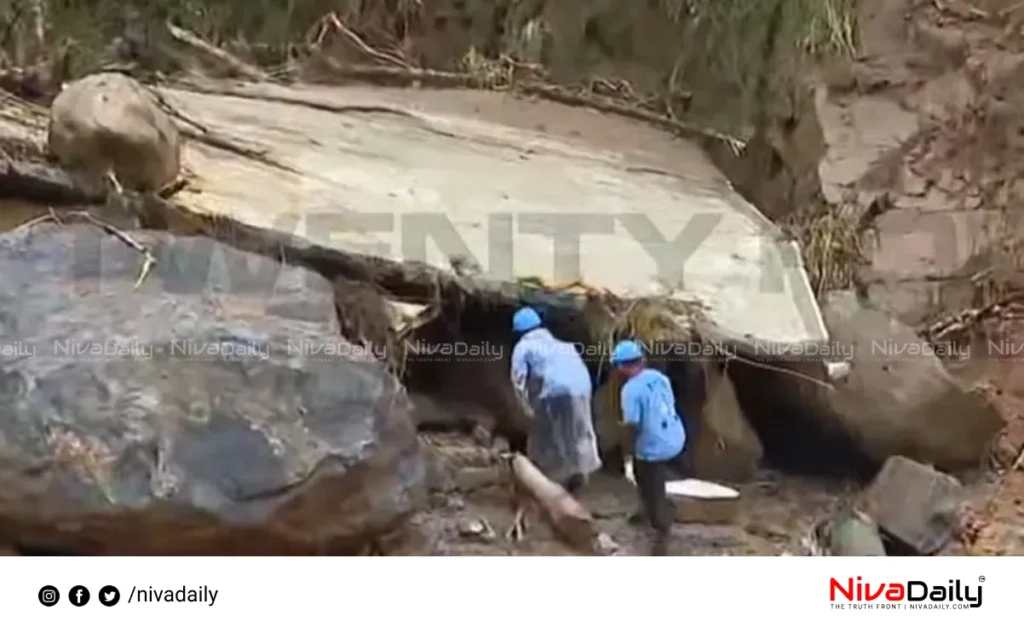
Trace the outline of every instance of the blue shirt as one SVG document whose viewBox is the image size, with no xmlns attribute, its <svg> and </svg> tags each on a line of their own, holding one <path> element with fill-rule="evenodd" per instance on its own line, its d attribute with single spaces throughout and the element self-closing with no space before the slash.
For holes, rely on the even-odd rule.
<svg viewBox="0 0 1024 633">
<path fill-rule="evenodd" d="M 644 368 L 624 384 L 621 391 L 621 402 L 623 419 L 625 423 L 637 428 L 637 434 L 635 452 L 636 458 L 645 461 L 663 461 L 676 457 L 683 449 L 686 439 L 685 428 L 677 411 L 674 394 L 669 380 L 663 373 L 650 368 Z"/>
<path fill-rule="evenodd" d="M 539 391 L 536 395 L 542 398 L 557 395 L 592 396 L 592 383 L 588 369 L 574 346 L 556 338 L 546 328 L 538 328 L 523 335 L 513 349 L 511 361 L 511 377 L 513 384 L 522 397 L 528 397 L 528 384 L 533 383 L 539 384 Z"/>
</svg>

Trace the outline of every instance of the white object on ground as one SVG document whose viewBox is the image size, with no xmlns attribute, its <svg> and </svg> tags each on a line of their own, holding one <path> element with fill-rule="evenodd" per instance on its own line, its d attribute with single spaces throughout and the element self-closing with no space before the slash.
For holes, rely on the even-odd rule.
<svg viewBox="0 0 1024 633">
<path fill-rule="evenodd" d="M 714 483 L 696 479 L 685 479 L 666 482 L 666 494 L 702 499 L 734 499 L 739 496 L 739 492 L 731 488 Z M 625 477 L 631 484 L 636 485 L 633 464 L 632 460 L 627 460 L 624 465 Z"/>
<path fill-rule="evenodd" d="M 731 488 L 714 483 L 695 479 L 687 479 L 666 482 L 666 492 L 672 495 L 681 496 L 699 499 L 734 499 L 739 497 L 739 492 Z"/>
<path fill-rule="evenodd" d="M 850 363 L 845 361 L 838 362 L 826 362 L 825 365 L 829 382 L 834 383 L 844 380 L 850 373 L 851 369 Z"/>
</svg>

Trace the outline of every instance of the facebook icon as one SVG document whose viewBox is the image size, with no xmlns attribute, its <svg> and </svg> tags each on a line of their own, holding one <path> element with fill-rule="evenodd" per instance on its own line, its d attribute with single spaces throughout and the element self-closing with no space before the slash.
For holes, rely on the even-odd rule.
<svg viewBox="0 0 1024 633">
<path fill-rule="evenodd" d="M 72 588 L 69 593 L 69 601 L 75 606 L 81 607 L 88 603 L 90 599 L 90 592 L 86 587 L 79 585 Z"/>
</svg>

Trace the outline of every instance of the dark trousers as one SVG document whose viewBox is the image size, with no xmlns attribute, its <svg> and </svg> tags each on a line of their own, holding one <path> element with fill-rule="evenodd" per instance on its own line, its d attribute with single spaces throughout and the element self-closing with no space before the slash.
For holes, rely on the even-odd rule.
<svg viewBox="0 0 1024 633">
<path fill-rule="evenodd" d="M 569 494 L 575 495 L 587 484 L 587 477 L 578 473 L 569 477 L 563 486 Z"/>
<path fill-rule="evenodd" d="M 675 509 L 666 494 L 665 487 L 668 481 L 687 476 L 686 470 L 682 460 L 684 451 L 680 451 L 678 455 L 666 461 L 654 461 L 634 460 L 634 474 L 641 503 L 648 522 L 661 537 L 668 534 L 674 521 Z"/>
</svg>

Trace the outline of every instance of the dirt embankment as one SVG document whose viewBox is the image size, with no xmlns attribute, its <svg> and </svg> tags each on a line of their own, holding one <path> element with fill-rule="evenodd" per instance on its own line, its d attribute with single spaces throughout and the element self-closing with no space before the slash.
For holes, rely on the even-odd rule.
<svg viewBox="0 0 1024 633">
<path fill-rule="evenodd" d="M 1010 423 L 992 452 L 997 470 L 1012 466 L 1024 445 L 1024 409 L 1021 398 L 1022 331 L 1017 322 L 1021 270 L 1018 245 L 1024 208 L 1024 189 L 1020 185 L 1024 162 L 1021 73 L 1024 68 L 1024 13 L 1019 3 L 1003 1 L 921 3 L 863 0 L 859 7 L 861 54 L 855 62 L 822 69 L 815 106 L 829 147 L 820 169 L 825 194 L 864 215 L 869 259 L 860 273 L 860 290 L 874 301 L 890 308 L 905 322 L 926 329 L 940 321 L 951 336 L 939 339 L 956 352 L 948 359 L 952 368 L 963 378 L 987 391 Z M 1024 547 L 1024 515 L 1021 510 L 1024 475 L 1013 470 L 978 491 L 971 553 L 1020 553 Z"/>
</svg>

